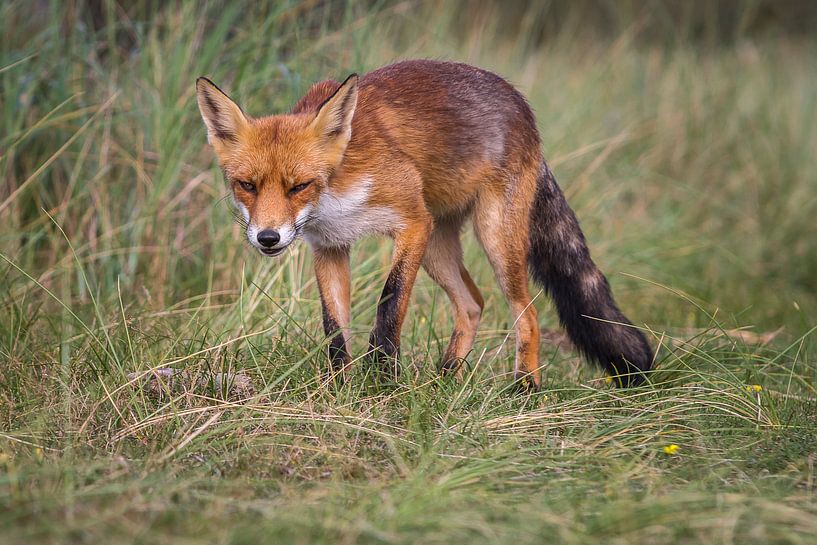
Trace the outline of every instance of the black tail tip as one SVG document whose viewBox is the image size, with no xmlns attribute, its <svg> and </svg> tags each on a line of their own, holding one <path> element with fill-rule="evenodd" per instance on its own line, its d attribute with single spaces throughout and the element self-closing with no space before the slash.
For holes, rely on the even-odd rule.
<svg viewBox="0 0 817 545">
<path fill-rule="evenodd" d="M 645 373 L 638 371 L 633 371 L 623 374 L 616 374 L 611 377 L 617 386 L 621 388 L 632 388 L 644 385 L 647 381 Z"/>
<path fill-rule="evenodd" d="M 628 358 L 625 356 L 621 356 L 607 360 L 606 370 L 611 375 L 617 386 L 624 388 L 628 388 L 640 386 L 647 382 L 647 375 L 652 366 L 652 352 L 644 339 L 643 344 L 635 353 L 637 357 Z"/>
</svg>

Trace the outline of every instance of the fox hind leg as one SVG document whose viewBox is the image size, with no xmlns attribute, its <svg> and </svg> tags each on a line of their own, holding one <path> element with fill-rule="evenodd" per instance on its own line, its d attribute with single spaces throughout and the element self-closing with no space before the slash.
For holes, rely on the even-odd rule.
<svg viewBox="0 0 817 545">
<path fill-rule="evenodd" d="M 472 347 L 480 320 L 484 301 L 479 291 L 464 266 L 462 260 L 462 250 L 460 240 L 461 221 L 437 221 L 431 233 L 423 260 L 423 266 L 431 278 L 442 287 L 452 304 L 454 313 L 454 328 L 439 367 L 442 374 L 452 373 L 459 378 L 462 371 L 462 363 Z"/>
<path fill-rule="evenodd" d="M 529 248 L 528 229 L 529 203 L 520 202 L 526 194 L 518 187 L 511 197 L 503 193 L 486 192 L 479 197 L 474 214 L 474 225 L 477 236 L 490 261 L 500 287 L 508 301 L 514 322 L 516 341 L 514 377 L 525 388 L 538 388 L 540 381 L 538 354 L 540 336 L 536 310 L 529 295 L 527 259 Z"/>
</svg>

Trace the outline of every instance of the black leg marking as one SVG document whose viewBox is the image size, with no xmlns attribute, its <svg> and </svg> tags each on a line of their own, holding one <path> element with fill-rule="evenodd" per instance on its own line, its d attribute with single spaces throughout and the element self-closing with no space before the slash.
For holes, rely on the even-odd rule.
<svg viewBox="0 0 817 545">
<path fill-rule="evenodd" d="M 370 337 L 370 347 L 374 361 L 385 371 L 389 372 L 396 377 L 399 373 L 399 366 L 396 361 L 399 357 L 400 345 L 398 326 L 400 298 L 404 287 L 402 278 L 401 263 L 398 262 L 393 268 L 384 286 L 378 306 L 375 326 Z"/>
<path fill-rule="evenodd" d="M 331 366 L 334 371 L 339 371 L 343 369 L 347 362 L 351 360 L 346 348 L 343 332 L 335 319 L 330 313 L 325 304 L 322 301 L 323 319 L 323 325 L 326 336 L 330 338 L 330 343 L 328 349 L 328 354 Z"/>
</svg>

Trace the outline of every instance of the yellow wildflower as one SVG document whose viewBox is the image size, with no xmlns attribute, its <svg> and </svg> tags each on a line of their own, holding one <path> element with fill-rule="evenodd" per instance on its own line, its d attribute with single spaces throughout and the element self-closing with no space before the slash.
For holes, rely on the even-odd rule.
<svg viewBox="0 0 817 545">
<path fill-rule="evenodd" d="M 755 385 L 750 385 L 746 386 L 746 390 L 750 392 L 760 392 L 763 390 L 762 386 L 758 384 L 753 384 Z"/>
<path fill-rule="evenodd" d="M 671 444 L 663 447 L 663 452 L 668 455 L 673 455 L 677 453 L 680 447 L 676 444 Z"/>
<path fill-rule="evenodd" d="M 34 450 L 34 455 L 38 462 L 42 462 L 44 458 L 43 448 L 37 447 Z"/>
</svg>

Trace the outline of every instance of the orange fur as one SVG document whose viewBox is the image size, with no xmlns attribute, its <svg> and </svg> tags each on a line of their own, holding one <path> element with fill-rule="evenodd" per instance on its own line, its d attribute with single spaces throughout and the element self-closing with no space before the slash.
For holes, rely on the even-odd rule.
<svg viewBox="0 0 817 545">
<path fill-rule="evenodd" d="M 249 240 L 267 255 L 275 255 L 301 234 L 313 247 L 327 335 L 339 337 L 329 348 L 335 370 L 349 368 L 349 245 L 364 234 L 384 234 L 395 239 L 393 267 L 384 289 L 370 343 L 375 358 L 390 372 L 399 369 L 391 363 L 398 354 L 400 331 L 417 272 L 421 264 L 443 288 L 453 303 L 455 326 L 441 369 L 455 372 L 472 347 L 484 301 L 463 265 L 458 233 L 469 215 L 512 310 L 517 335 L 515 376 L 539 384 L 539 330 L 527 286 L 531 211 L 544 164 L 534 118 L 523 97 L 499 76 L 467 65 L 430 61 L 408 61 L 378 69 L 360 78 L 353 74 L 343 83 L 329 80 L 316 83 L 288 114 L 250 118 L 210 81 L 200 78 L 197 84 L 199 105 L 214 149 L 239 206 L 246 213 Z"/>
</svg>

